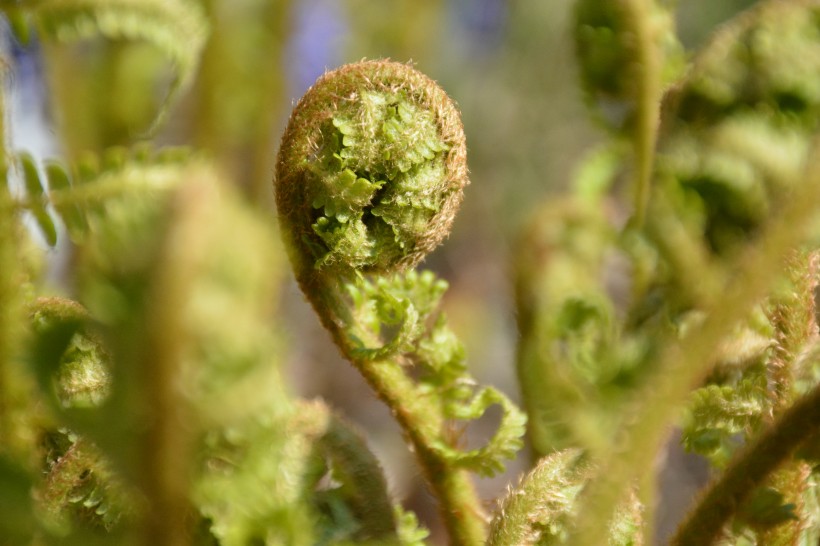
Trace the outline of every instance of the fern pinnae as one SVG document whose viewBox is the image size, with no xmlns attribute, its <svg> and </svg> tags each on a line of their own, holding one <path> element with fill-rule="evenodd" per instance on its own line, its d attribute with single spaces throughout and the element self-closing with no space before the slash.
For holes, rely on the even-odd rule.
<svg viewBox="0 0 820 546">
<path fill-rule="evenodd" d="M 593 472 L 592 465 L 579 449 L 565 449 L 541 458 L 532 470 L 522 478 L 517 486 L 509 489 L 506 496 L 500 501 L 491 524 L 488 546 L 525 545 L 543 545 L 556 546 L 572 543 L 568 541 L 578 516 L 578 498 Z M 638 546 L 642 545 L 643 509 L 634 493 L 630 489 L 619 505 L 607 527 L 609 532 L 607 543 L 611 546 Z"/>
<path fill-rule="evenodd" d="M 800 445 L 816 431 L 816 425 L 820 420 L 820 386 L 816 386 L 780 415 L 764 432 L 748 445 L 733 463 L 703 494 L 696 508 L 680 526 L 671 542 L 675 546 L 692 546 L 712 543 L 720 534 L 723 527 L 738 508 L 748 499 L 755 487 L 761 485 L 769 475 L 788 459 Z"/>
<path fill-rule="evenodd" d="M 32 213 L 47 244 L 54 247 L 61 232 L 55 226 L 53 216 L 63 222 L 72 241 L 79 244 L 87 238 L 90 226 L 105 213 L 106 204 L 117 200 L 127 195 L 144 191 L 162 192 L 173 185 L 174 175 L 180 165 L 194 159 L 194 155 L 185 147 L 172 147 L 155 149 L 135 147 L 131 149 L 119 147 L 105 150 L 100 156 L 89 153 L 85 154 L 72 165 L 66 166 L 62 160 L 48 159 L 38 162 L 27 152 L 22 151 L 11 154 L 11 161 L 20 168 L 25 184 L 26 193 L 21 197 L 12 199 L 11 206 L 17 210 Z"/>
<path fill-rule="evenodd" d="M 63 221 L 70 237 L 76 242 L 80 240 L 88 228 L 85 216 L 82 209 L 75 203 L 68 203 L 54 202 L 52 195 L 61 194 L 65 195 L 69 193 L 72 185 L 70 175 L 61 163 L 52 160 L 45 163 L 44 167 L 49 187 L 49 198 L 52 202 L 57 212 Z"/>
<path fill-rule="evenodd" d="M 52 247 L 56 245 L 57 239 L 57 234 L 56 227 L 50 214 L 46 209 L 45 194 L 45 189 L 41 177 L 34 160 L 30 154 L 24 152 L 18 154 L 18 158 L 29 199 L 29 210 L 35 219 L 40 230 L 47 244 Z"/>
<path fill-rule="evenodd" d="M 525 432 L 526 418 L 510 400 L 499 391 L 491 387 L 485 387 L 466 400 L 445 400 L 445 412 L 451 419 L 471 420 L 480 418 L 491 405 L 499 405 L 502 410 L 502 417 L 496 433 L 484 446 L 467 451 L 454 449 L 445 443 L 437 443 L 435 447 L 443 457 L 457 467 L 461 467 L 485 476 L 495 475 L 505 469 L 502 461 L 514 458 L 516 454 L 523 446 L 522 438 Z"/>
<path fill-rule="evenodd" d="M 567 530 L 575 499 L 583 484 L 588 468 L 580 459 L 582 454 L 577 450 L 566 449 L 541 458 L 536 466 L 521 480 L 517 487 L 509 489 L 507 495 L 500 501 L 490 527 L 488 546 L 504 546 L 510 544 L 530 545 L 538 543 L 544 533 L 551 534 L 554 538 L 566 537 Z"/>
</svg>

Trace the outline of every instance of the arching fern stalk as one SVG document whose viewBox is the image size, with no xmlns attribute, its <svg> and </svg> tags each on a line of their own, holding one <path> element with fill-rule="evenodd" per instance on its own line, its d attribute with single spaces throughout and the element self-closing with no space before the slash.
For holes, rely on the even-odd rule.
<svg viewBox="0 0 820 546">
<path fill-rule="evenodd" d="M 464 364 L 463 349 L 436 309 L 447 284 L 428 273 L 406 272 L 446 237 L 467 181 L 465 141 L 458 111 L 444 92 L 431 80 L 407 65 L 385 61 L 366 61 L 342 67 L 321 77 L 296 106 L 282 141 L 276 169 L 276 198 L 282 227 L 297 280 L 344 356 L 353 363 L 393 412 L 413 446 L 429 484 L 440 501 L 442 514 L 454 544 L 479 544 L 485 539 L 486 519 L 467 471 L 491 474 L 501 469 L 501 459 L 513 456 L 520 447 L 525 417 L 499 392 L 491 388 L 475 389 Z M 492 404 L 502 406 L 503 418 L 495 437 L 483 448 L 465 452 L 452 442 L 452 422 L 476 419 Z M 421 369 L 417 381 L 408 374 L 409 364 Z"/>
</svg>

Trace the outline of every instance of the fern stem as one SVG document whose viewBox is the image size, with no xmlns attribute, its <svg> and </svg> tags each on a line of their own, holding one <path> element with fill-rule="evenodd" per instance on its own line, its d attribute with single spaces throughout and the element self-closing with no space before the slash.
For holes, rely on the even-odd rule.
<svg viewBox="0 0 820 546">
<path fill-rule="evenodd" d="M 444 421 L 437 407 L 424 396 L 419 394 L 411 378 L 406 375 L 399 362 L 391 361 L 375 361 L 358 358 L 343 331 L 335 325 L 325 324 L 345 357 L 353 364 L 384 403 L 388 406 L 413 448 L 423 474 L 432 492 L 439 501 L 439 511 L 450 538 L 450 544 L 454 546 L 468 546 L 482 544 L 486 536 L 486 516 L 469 473 L 454 466 L 443 458 L 432 448 L 431 441 L 440 437 L 444 425 Z M 329 313 L 319 312 L 324 322 Z"/>
<path fill-rule="evenodd" d="M 426 478 L 439 502 L 439 510 L 450 538 L 450 544 L 454 546 L 462 545 L 466 546 L 483 544 L 487 533 L 486 515 L 478 497 L 472 479 L 466 470 L 452 468 L 435 455 L 426 450 L 418 453 L 418 457 L 421 462 Z"/>
<path fill-rule="evenodd" d="M 347 360 L 353 364 L 380 399 L 387 405 L 412 447 L 427 484 L 439 503 L 439 511 L 452 546 L 471 546 L 483 544 L 487 535 L 487 518 L 469 473 L 447 461 L 433 448 L 432 442 L 441 438 L 445 423 L 439 407 L 424 394 L 419 392 L 413 381 L 405 372 L 400 362 L 393 360 L 368 360 L 357 355 L 341 324 L 349 323 L 346 306 L 332 287 L 317 288 L 318 283 L 312 284 L 310 289 L 304 288 L 309 279 L 316 281 L 310 271 L 303 271 L 297 276 L 303 284 L 303 292 L 307 295 L 326 329 L 331 333 L 334 342 Z M 364 339 L 365 343 L 375 344 L 380 340 Z"/>
<path fill-rule="evenodd" d="M 145 391 L 150 397 L 145 407 L 148 423 L 141 455 L 142 484 L 150 506 L 143 537 L 146 545 L 181 546 L 191 543 L 188 497 L 192 443 L 191 419 L 185 402 L 179 390 L 181 366 L 190 342 L 190 336 L 185 327 L 185 303 L 191 295 L 191 282 L 209 249 L 209 242 L 201 227 L 209 221 L 217 195 L 209 181 L 193 177 L 175 193 L 171 206 L 171 224 L 156 267 L 151 276 L 152 281 L 145 318 L 146 346 L 142 358 Z"/>
<path fill-rule="evenodd" d="M 22 319 L 22 309 L 20 295 L 21 274 L 20 269 L 20 241 L 24 240 L 15 201 L 9 190 L 8 181 L 9 158 L 7 144 L 8 138 L 6 126 L 6 106 L 7 96 L 6 91 L 8 71 L 6 59 L 0 56 L 0 311 L 0 451 L 7 452 L 16 448 L 18 443 L 16 432 L 19 427 L 13 414 L 13 403 L 12 390 L 14 381 L 12 366 L 15 348 L 19 344 L 20 334 L 16 327 Z"/>
<path fill-rule="evenodd" d="M 0 74 L 0 130 L 0 271 L 4 272 L 0 277 L 0 309 L 4 309 L 0 316 L 0 443 L 6 443 L 11 429 L 8 422 L 8 412 L 6 408 L 6 377 L 11 358 L 11 349 L 13 336 L 12 325 L 15 318 L 10 311 L 13 307 L 10 303 L 16 289 L 11 273 L 17 260 L 14 249 L 16 237 L 15 228 L 16 218 L 15 205 L 8 188 L 8 158 L 6 154 L 6 143 L 8 135 L 6 135 L 6 71 L 2 70 Z M 4 68 L 7 60 L 2 59 Z"/>
<path fill-rule="evenodd" d="M 4 309 L 0 314 L 0 441 L 5 444 L 8 440 L 12 428 L 10 423 L 7 407 L 7 380 L 8 370 L 11 360 L 11 350 L 13 338 L 12 325 L 17 317 L 12 313 L 14 296 L 16 290 L 13 284 L 13 277 L 11 273 L 15 270 L 14 265 L 17 260 L 15 255 L 16 209 L 15 204 L 9 193 L 7 185 L 7 170 L 4 123 L 5 119 L 4 110 L 0 104 L 0 171 L 2 175 L 0 182 L 0 269 L 4 272 L 0 277 L 0 309 Z M 5 93 L 0 88 L 0 101 L 5 100 Z"/>
<path fill-rule="evenodd" d="M 421 404 L 414 403 L 407 394 L 412 393 L 413 385 L 405 376 L 406 385 L 396 381 L 396 376 L 385 382 L 387 374 L 378 371 L 390 367 L 390 363 L 368 362 L 366 371 L 361 363 L 356 364 L 368 382 L 388 406 L 413 447 L 424 476 L 432 492 L 439 502 L 439 511 L 450 538 L 450 544 L 454 546 L 466 546 L 483 544 L 486 536 L 486 515 L 469 474 L 466 470 L 455 468 L 436 453 L 429 444 L 428 436 L 424 432 L 431 412 Z"/>
<path fill-rule="evenodd" d="M 820 422 L 820 384 L 782 414 L 769 429 L 757 438 L 706 492 L 695 509 L 681 526 L 670 544 L 677 546 L 701 546 L 712 544 L 719 536 L 722 528 L 755 487 L 759 485 L 790 456 L 805 439 L 817 430 Z"/>
<path fill-rule="evenodd" d="M 657 486 L 657 479 L 655 473 L 651 472 L 646 472 L 640 477 L 637 494 L 642 510 L 642 528 L 640 532 L 643 539 L 641 545 L 646 545 L 653 544 L 656 531 L 656 516 L 658 504 Z"/>
<path fill-rule="evenodd" d="M 643 226 L 649 200 L 656 142 L 658 132 L 660 105 L 662 96 L 661 73 L 661 58 L 653 36 L 650 0 L 628 0 L 625 4 L 627 14 L 632 20 L 637 54 L 636 64 L 637 88 L 635 120 L 635 127 L 633 133 L 633 143 L 635 155 L 635 176 L 633 226 L 639 229 Z"/>
<path fill-rule="evenodd" d="M 10 405 L 8 392 L 9 374 L 15 337 L 13 331 L 15 322 L 19 319 L 16 294 L 19 288 L 14 286 L 15 264 L 17 260 L 15 245 L 17 230 L 14 205 L 11 201 L 4 176 L 0 188 L 0 268 L 3 272 L 0 276 L 0 307 L 3 311 L 0 315 L 0 443 L 7 446 L 14 430 L 12 418 L 9 414 L 8 406 Z"/>
<path fill-rule="evenodd" d="M 260 116 L 253 130 L 254 134 L 251 156 L 250 191 L 253 203 L 268 209 L 273 206 L 273 196 L 270 185 L 270 174 L 274 169 L 275 159 L 270 152 L 275 146 L 276 134 L 273 128 L 281 116 L 284 94 L 284 81 L 280 74 L 285 68 L 280 66 L 278 71 L 268 67 L 259 74 L 264 90 L 260 92 L 262 104 L 260 110 L 266 114 Z M 271 52 L 277 52 L 276 59 L 284 59 L 282 52 L 290 37 L 289 30 L 294 1 L 290 0 L 278 0 L 267 6 L 263 14 L 273 29 L 268 32 L 268 39 L 262 47 L 266 53 L 264 57 L 266 65 L 274 57 Z"/>
<path fill-rule="evenodd" d="M 236 8 L 228 3 L 203 0 L 203 6 L 212 24 L 212 31 L 204 48 L 200 66 L 195 103 L 196 114 L 191 118 L 193 136 L 198 147 L 205 149 L 228 171 L 241 181 L 251 204 L 263 210 L 269 210 L 273 205 L 273 197 L 270 186 L 270 174 L 273 170 L 275 159 L 271 154 L 276 138 L 275 124 L 280 120 L 284 103 L 284 81 L 282 77 L 281 52 L 289 37 L 289 24 L 293 0 L 275 0 L 266 3 L 258 2 Z M 242 23 L 247 18 L 259 19 L 266 29 L 264 36 L 254 40 L 253 53 L 248 53 Z M 245 11 L 241 20 L 234 13 L 237 9 Z M 237 112 L 244 116 L 237 121 Z M 237 132 L 237 123 L 243 128 Z"/>
<path fill-rule="evenodd" d="M 793 184 L 794 191 L 758 242 L 736 261 L 731 270 L 739 273 L 724 283 L 721 291 L 711 295 L 705 322 L 681 343 L 670 344 L 659 360 L 658 373 L 642 392 L 641 403 L 635 417 L 621 435 L 627 443 L 614 453 L 585 492 L 580 514 L 588 514 L 577 530 L 572 544 L 596 546 L 603 543 L 608 521 L 621 494 L 643 469 L 649 468 L 666 434 L 668 427 L 693 386 L 699 383 L 712 365 L 712 355 L 722 339 L 765 293 L 768 288 L 781 272 L 783 261 L 788 251 L 799 243 L 820 199 L 820 161 L 814 159 L 800 183 Z"/>
</svg>

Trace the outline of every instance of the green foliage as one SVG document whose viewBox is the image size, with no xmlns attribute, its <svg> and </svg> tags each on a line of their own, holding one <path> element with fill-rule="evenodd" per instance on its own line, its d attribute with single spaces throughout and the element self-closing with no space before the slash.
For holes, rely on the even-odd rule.
<svg viewBox="0 0 820 546">
<path fill-rule="evenodd" d="M 816 6 L 814 2 L 764 2 L 723 27 L 695 58 L 687 73 L 654 104 L 661 117 L 656 156 L 640 143 L 647 137 L 655 147 L 652 127 L 636 121 L 617 127 L 634 140 L 630 152 L 617 143 L 599 149 L 578 172 L 573 195 L 540 211 L 519 246 L 521 254 L 537 248 L 518 264 L 517 293 L 522 340 L 518 363 L 535 452 L 543 455 L 558 447 L 587 447 L 598 459 L 616 453 L 590 481 L 588 497 L 581 499 L 580 526 L 568 543 L 597 544 L 622 489 L 638 478 L 660 441 L 663 428 L 685 404 L 682 444 L 725 471 L 672 542 L 676 544 L 710 544 L 721 532 L 727 543 L 801 544 L 813 536 L 814 481 L 804 463 L 791 457 L 792 443 L 768 454 L 774 443 L 799 440 L 773 440 L 792 425 L 778 423 L 794 417 L 800 396 L 815 387 L 813 347 L 817 336 L 814 300 L 816 268 L 809 252 L 796 249 L 806 240 L 802 232 L 816 213 L 807 205 L 798 215 L 788 212 L 798 200 L 816 200 L 816 171 L 811 159 L 817 125 L 813 94 L 816 72 L 805 67 L 816 59 Z M 671 54 L 659 31 L 648 41 L 635 14 L 664 8 L 636 2 L 594 4 L 583 2 L 578 5 L 576 34 L 584 86 L 594 96 L 635 104 L 633 112 L 652 107 L 651 87 L 667 84 L 669 76 L 649 61 Z M 648 167 L 654 184 L 652 194 L 636 200 L 630 221 L 623 227 L 619 192 L 625 175 L 633 175 L 636 188 L 644 187 Z M 766 284 L 744 281 L 737 273 L 766 258 L 781 263 L 787 257 L 788 267 L 767 274 Z M 633 173 L 620 165 L 613 158 L 632 164 Z M 650 493 L 651 476 L 639 481 Z M 789 218 L 796 225 L 775 222 L 774 218 Z"/>
<path fill-rule="evenodd" d="M 428 270 L 421 274 L 412 271 L 405 275 L 396 275 L 391 278 L 380 278 L 373 282 L 366 281 L 345 285 L 353 305 L 353 316 L 355 323 L 351 326 L 349 334 L 357 355 L 370 359 L 384 358 L 411 352 L 418 346 L 431 346 L 426 329 L 448 285 Z M 444 343 L 430 347 L 432 352 L 426 360 L 427 367 L 446 375 L 445 367 L 451 367 L 458 373 L 464 371 L 463 363 L 457 360 L 455 353 L 460 349 L 451 345 L 458 342 L 449 338 L 442 318 L 437 331 L 446 339 Z M 382 337 L 382 330 L 396 328 L 395 335 L 381 347 L 369 348 L 364 345 L 362 339 Z M 359 328 L 363 329 L 357 334 Z"/>
<path fill-rule="evenodd" d="M 0 4 L 19 41 L 43 38 L 64 157 L 42 160 L 4 140 L 0 154 L 0 504 L 0 544 L 307 545 L 381 544 L 419 546 L 435 539 L 393 496 L 367 436 L 322 402 L 294 397 L 280 368 L 288 353 L 277 303 L 287 250 L 297 281 L 340 351 L 395 416 L 453 545 L 641 545 L 653 542 L 656 456 L 671 426 L 681 426 L 683 448 L 706 457 L 716 476 L 672 539 L 672 544 L 812 544 L 820 537 L 817 471 L 820 415 L 817 222 L 820 182 L 816 137 L 820 119 L 820 4 L 815 0 L 765 0 L 720 28 L 686 68 L 669 4 L 646 0 L 578 1 L 573 24 L 581 84 L 592 113 L 609 130 L 578 167 L 568 194 L 539 208 L 517 245 L 518 374 L 526 413 L 495 387 L 479 385 L 468 368 L 466 350 L 444 312 L 447 281 L 414 267 L 446 238 L 468 181 L 464 132 L 456 105 L 436 83 L 405 63 L 365 60 L 325 73 L 295 106 L 273 168 L 271 135 L 290 4 L 284 1 L 35 0 Z M 525 429 L 537 461 L 488 516 L 472 475 L 497 476 L 524 446 Z M 69 250 L 59 286 L 53 286 L 42 265 L 45 255 L 27 231 L 29 218 L 48 247 Z M 176 67 L 167 97 L 156 102 L 160 67 L 139 43 L 147 44 Z M 272 169 L 284 250 L 266 211 Z M 162 136 L 146 141 L 147 118 L 155 135 L 177 101 L 190 120 L 175 119 Z M 472 436 L 496 413 L 496 429 L 480 442 Z M 192 143 L 191 149 L 163 145 L 177 139 Z"/>
<path fill-rule="evenodd" d="M 519 358 L 519 378 L 529 405 L 528 411 L 538 417 L 530 422 L 533 446 L 537 453 L 545 455 L 554 449 L 585 443 L 582 422 L 604 430 L 612 429 L 605 413 L 599 411 L 594 400 L 603 393 L 602 389 L 617 373 L 613 368 L 601 369 L 601 357 L 612 352 L 617 334 L 614 325 L 614 309 L 597 274 L 603 263 L 603 250 L 611 240 L 604 221 L 590 208 L 573 203 L 562 203 L 550 207 L 543 216 L 547 221 L 538 220 L 520 244 L 521 249 L 530 248 L 538 250 L 529 255 L 530 263 L 523 261 L 517 281 L 517 299 L 519 307 L 519 327 L 525 334 Z M 568 419 L 577 425 L 574 432 L 563 425 L 561 419 Z"/>
</svg>

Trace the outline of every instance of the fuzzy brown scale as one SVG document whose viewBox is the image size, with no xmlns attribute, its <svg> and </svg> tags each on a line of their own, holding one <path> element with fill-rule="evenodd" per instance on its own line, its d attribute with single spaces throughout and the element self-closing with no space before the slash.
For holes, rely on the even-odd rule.
<svg viewBox="0 0 820 546">
<path fill-rule="evenodd" d="M 361 61 L 322 75 L 296 105 L 283 137 L 277 162 L 275 183 L 277 207 L 291 259 L 303 288 L 322 273 L 342 276 L 353 271 L 382 274 L 414 266 L 446 237 L 462 197 L 463 187 L 468 183 L 464 134 L 458 110 L 446 93 L 432 80 L 406 64 L 387 61 Z M 395 143 L 373 143 L 374 139 L 386 137 L 391 129 L 397 135 Z"/>
</svg>

